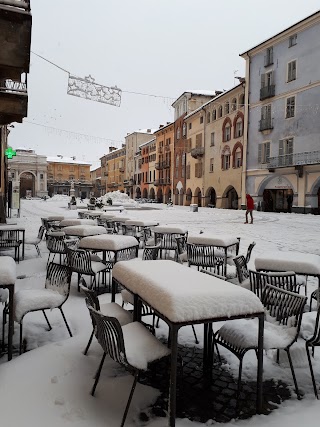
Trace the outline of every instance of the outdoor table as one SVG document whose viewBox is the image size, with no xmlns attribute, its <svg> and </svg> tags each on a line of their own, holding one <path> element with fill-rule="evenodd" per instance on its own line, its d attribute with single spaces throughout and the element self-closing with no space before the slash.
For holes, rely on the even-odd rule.
<svg viewBox="0 0 320 427">
<path fill-rule="evenodd" d="M 115 235 L 107 234 L 100 235 L 87 237 L 82 238 L 79 245 L 79 248 L 84 249 L 103 252 L 103 259 L 105 262 L 107 258 L 107 254 L 114 253 L 114 263 L 116 263 L 120 257 L 120 259 L 132 256 L 138 257 L 138 252 L 139 244 L 137 241 L 137 239 L 132 236 Z M 110 255 L 108 259 L 111 259 Z"/>
<path fill-rule="evenodd" d="M 0 230 L 11 231 L 18 231 L 22 236 L 22 260 L 24 260 L 25 248 L 25 227 L 23 227 L 16 225 L 11 225 L 3 224 L 1 225 L 0 226 Z"/>
<path fill-rule="evenodd" d="M 224 254 L 223 257 L 223 275 L 226 276 L 227 272 L 227 265 L 228 251 L 235 250 L 235 255 L 238 255 L 240 242 L 238 238 L 233 236 L 228 235 L 224 235 L 220 236 L 221 235 L 201 234 L 195 235 L 189 235 L 187 241 L 189 243 L 197 245 L 211 245 L 216 247 L 221 248 Z M 219 257 L 219 255 L 216 256 Z"/>
<path fill-rule="evenodd" d="M 153 228 L 154 234 L 155 245 L 160 243 L 160 258 L 162 258 L 162 250 L 165 250 L 165 252 L 172 250 L 176 250 L 177 244 L 176 245 L 175 237 L 187 236 L 188 232 L 186 228 L 182 227 L 168 226 L 156 226 Z"/>
<path fill-rule="evenodd" d="M 63 228 L 63 231 L 66 235 L 71 236 L 77 236 L 81 238 L 83 237 L 90 236 L 105 234 L 107 233 L 107 231 L 104 227 L 93 225 L 95 226 L 89 225 L 74 225 L 72 226 L 68 226 Z"/>
<path fill-rule="evenodd" d="M 314 254 L 302 253 L 294 251 L 275 251 L 271 252 L 266 252 L 262 255 L 255 258 L 255 267 L 257 271 L 292 271 L 298 274 L 307 276 L 318 277 L 318 307 L 319 305 L 320 283 L 320 256 Z"/>
<path fill-rule="evenodd" d="M 55 215 L 53 216 L 49 216 L 46 218 L 44 219 L 47 219 L 49 221 L 61 221 L 66 217 L 59 215 Z"/>
<path fill-rule="evenodd" d="M 125 225 L 130 225 L 134 226 L 138 228 L 151 227 L 158 226 L 159 224 L 159 222 L 158 221 L 148 220 L 138 220 L 130 219 L 125 221 Z"/>
<path fill-rule="evenodd" d="M 100 219 L 110 219 L 116 216 L 115 213 L 102 213 L 100 217 Z"/>
<path fill-rule="evenodd" d="M 122 206 L 110 206 L 106 207 L 103 207 L 103 211 L 118 211 L 122 212 L 124 209 L 124 207 Z"/>
<path fill-rule="evenodd" d="M 11 257 L 7 256 L 2 256 L 0 259 L 0 288 L 7 288 L 9 292 L 9 310 L 8 333 L 8 360 L 12 360 L 12 342 L 14 329 L 13 306 L 14 295 L 14 291 L 16 276 L 16 266 L 15 262 Z"/>
<path fill-rule="evenodd" d="M 251 317 L 257 317 L 259 321 L 257 360 L 258 358 L 257 377 L 257 412 L 261 413 L 262 407 L 263 346 L 264 308 L 260 300 L 253 292 L 219 279 L 199 272 L 170 260 L 144 261 L 142 269 L 141 262 L 134 260 L 127 262 L 120 262 L 113 268 L 112 295 L 112 301 L 115 302 L 115 293 L 119 284 L 134 294 L 134 320 L 140 320 L 141 314 L 141 302 L 153 308 L 155 314 L 168 324 L 170 332 L 171 350 L 171 364 L 169 398 L 169 426 L 175 426 L 176 400 L 176 388 L 178 331 L 182 326 L 197 324 L 205 324 L 204 343 L 204 368 L 207 373 L 209 364 L 212 368 L 212 322 Z"/>
<path fill-rule="evenodd" d="M 91 219 L 64 219 L 59 223 L 59 227 L 64 227 L 76 225 L 97 225 L 95 220 Z"/>
</svg>

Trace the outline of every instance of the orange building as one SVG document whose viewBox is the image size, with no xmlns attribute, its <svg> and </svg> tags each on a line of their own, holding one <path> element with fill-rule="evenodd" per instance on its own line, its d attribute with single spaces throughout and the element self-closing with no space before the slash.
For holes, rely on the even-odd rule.
<svg viewBox="0 0 320 427">
<path fill-rule="evenodd" d="M 167 203 L 171 199 L 172 195 L 172 176 L 171 160 L 173 157 L 174 126 L 173 123 L 169 123 L 165 126 L 161 126 L 159 130 L 155 131 L 154 133 L 156 137 L 156 161 L 155 165 L 156 173 L 156 179 L 153 184 L 157 187 L 156 196 L 158 202 L 163 203 L 161 202 Z"/>
</svg>

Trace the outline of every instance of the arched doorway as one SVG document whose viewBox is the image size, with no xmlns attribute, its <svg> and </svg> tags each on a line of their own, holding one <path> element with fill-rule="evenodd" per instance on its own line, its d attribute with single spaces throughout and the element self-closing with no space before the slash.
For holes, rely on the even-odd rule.
<svg viewBox="0 0 320 427">
<path fill-rule="evenodd" d="M 185 204 L 186 206 L 190 206 L 190 205 L 192 201 L 192 192 L 190 188 L 189 187 L 186 193 L 186 200 Z"/>
<path fill-rule="evenodd" d="M 227 191 L 226 196 L 227 201 L 226 206 L 227 209 L 238 209 L 238 195 L 234 187 L 232 187 Z"/>
<path fill-rule="evenodd" d="M 149 195 L 150 199 L 154 200 L 155 198 L 155 193 L 154 188 L 151 188 L 150 190 L 150 194 Z"/>
<path fill-rule="evenodd" d="M 198 207 L 201 207 L 202 205 L 202 195 L 201 191 L 199 187 L 197 187 L 194 194 L 194 198 L 195 198 L 194 202 L 198 204 Z"/>
<path fill-rule="evenodd" d="M 266 189 L 263 193 L 263 203 L 262 210 L 269 212 L 291 212 L 291 209 L 293 197 L 293 191 L 290 189 Z"/>
<path fill-rule="evenodd" d="M 181 188 L 179 194 L 180 198 L 179 205 L 183 206 L 183 201 L 184 193 L 183 188 Z"/>
<path fill-rule="evenodd" d="M 136 198 L 140 199 L 141 197 L 141 191 L 139 187 L 137 187 L 136 190 Z"/>
<path fill-rule="evenodd" d="M 206 192 L 206 205 L 214 206 L 215 208 L 216 204 L 216 192 L 214 188 L 213 187 L 209 187 Z"/>
<path fill-rule="evenodd" d="M 168 191 L 167 189 L 166 198 L 166 203 L 167 203 L 171 200 L 172 194 L 171 189 L 169 189 Z"/>
<path fill-rule="evenodd" d="M 143 191 L 143 198 L 146 198 L 144 199 L 148 198 L 148 192 L 146 188 L 144 188 Z"/>
<path fill-rule="evenodd" d="M 179 205 L 179 191 L 176 187 L 175 192 L 174 203 L 175 205 Z"/>
<path fill-rule="evenodd" d="M 161 188 L 159 188 L 157 192 L 157 202 L 159 203 L 163 203 L 163 193 Z"/>
<path fill-rule="evenodd" d="M 20 197 L 31 197 L 35 196 L 35 177 L 32 173 L 28 172 L 23 172 L 20 176 Z"/>
</svg>

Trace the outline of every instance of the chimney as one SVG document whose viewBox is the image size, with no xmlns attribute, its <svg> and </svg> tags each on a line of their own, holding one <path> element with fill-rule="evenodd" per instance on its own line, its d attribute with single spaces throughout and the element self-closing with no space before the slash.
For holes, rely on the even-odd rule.
<svg viewBox="0 0 320 427">
<path fill-rule="evenodd" d="M 76 156 L 73 156 L 72 159 L 75 160 L 76 160 Z"/>
<path fill-rule="evenodd" d="M 223 93 L 223 91 L 217 91 L 216 89 L 215 94 L 215 96 L 219 95 Z"/>
<path fill-rule="evenodd" d="M 159 129 L 163 128 L 164 126 L 165 125 L 161 124 L 159 125 Z"/>
<path fill-rule="evenodd" d="M 122 143 L 122 148 L 125 148 L 126 146 L 126 144 L 124 143 Z"/>
<path fill-rule="evenodd" d="M 118 148 L 111 146 L 109 148 L 109 153 L 110 153 Z"/>
<path fill-rule="evenodd" d="M 151 133 L 151 129 L 147 129 L 147 133 Z"/>
</svg>

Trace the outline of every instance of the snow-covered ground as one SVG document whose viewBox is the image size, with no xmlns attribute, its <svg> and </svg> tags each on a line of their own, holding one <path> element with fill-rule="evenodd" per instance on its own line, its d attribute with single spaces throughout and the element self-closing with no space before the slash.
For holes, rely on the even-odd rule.
<svg viewBox="0 0 320 427">
<path fill-rule="evenodd" d="M 77 292 L 75 274 L 72 280 L 71 294 L 63 309 L 74 335 L 70 338 L 58 310 L 47 313 L 53 329 L 48 332 L 42 313 L 29 313 L 24 320 L 24 331 L 29 351 L 21 356 L 16 356 L 10 363 L 5 356 L 0 359 L 0 415 L 1 425 L 16 427 L 20 425 L 53 427 L 73 425 L 78 427 L 101 426 L 115 427 L 119 425 L 133 378 L 112 361 L 106 360 L 95 397 L 91 397 L 89 393 L 102 352 L 95 340 L 86 357 L 82 353 L 91 332 L 91 324 L 83 295 Z M 152 210 L 132 210 L 123 213 L 133 219 L 156 220 L 162 225 L 185 226 L 190 233 L 211 232 L 220 235 L 226 234 L 241 237 L 240 252 L 245 253 L 250 242 L 256 241 L 249 267 L 253 268 L 255 257 L 267 251 L 295 251 L 320 255 L 320 244 L 319 217 L 310 215 L 285 214 L 254 212 L 254 225 L 244 224 L 244 211 L 236 211 L 199 208 L 199 212 L 191 212 L 188 207 L 168 207 L 164 205 L 148 205 Z M 225 426 L 290 427 L 316 423 L 320 415 L 320 402 L 315 399 L 302 341 L 297 343 L 293 358 L 299 386 L 305 396 L 300 402 L 294 397 L 282 404 L 268 416 L 260 415 L 244 421 L 234 420 Z M 67 210 L 68 197 L 55 197 L 48 200 L 22 200 L 21 218 L 15 218 L 19 224 L 26 227 L 26 236 L 35 236 L 41 223 L 40 218 L 58 214 L 70 218 L 77 218 L 77 210 Z M 44 240 L 40 245 L 42 257 L 38 259 L 34 246 L 26 246 L 25 260 L 17 264 L 16 290 L 44 288 L 47 252 Z M 157 398 L 158 390 L 138 384 L 125 426 L 142 425 L 137 416 Z M 281 379 L 292 386 L 291 372 L 285 359 L 278 367 L 269 355 L 264 360 L 264 378 Z M 244 378 L 256 378 L 256 358 L 250 351 L 244 358 Z M 179 342 L 193 344 L 192 328 L 183 328 L 179 334 Z M 230 368 L 237 375 L 239 361 L 223 349 Z M 314 367 L 318 384 L 320 383 L 320 353 L 316 351 Z M 165 418 L 154 418 L 147 423 L 152 427 L 161 427 L 168 424 Z M 177 427 L 195 426 L 200 424 L 187 420 L 177 420 Z M 311 277 L 308 281 L 308 296 L 317 287 L 317 281 Z M 156 336 L 167 336 L 166 324 L 161 324 Z M 14 343 L 17 347 L 19 336 L 19 325 L 15 324 Z M 202 327 L 197 326 L 197 334 L 201 339 Z M 110 293 L 100 298 L 110 301 Z"/>
</svg>

